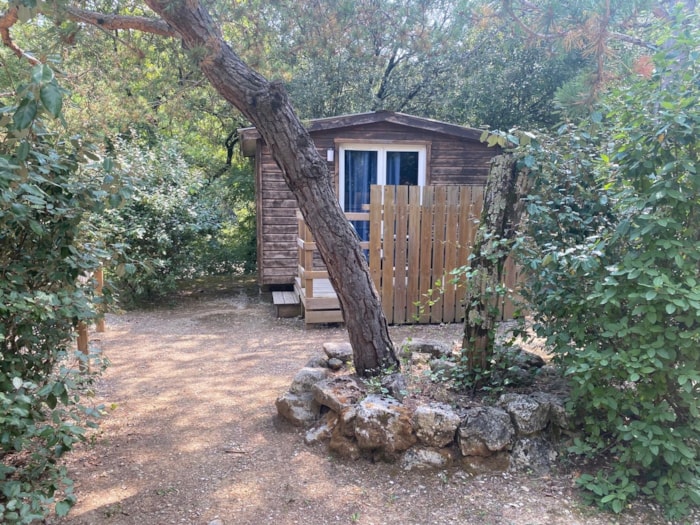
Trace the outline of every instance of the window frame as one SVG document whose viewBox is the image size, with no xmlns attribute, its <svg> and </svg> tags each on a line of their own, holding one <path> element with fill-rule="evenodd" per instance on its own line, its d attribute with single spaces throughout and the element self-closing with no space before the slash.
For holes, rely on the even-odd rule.
<svg viewBox="0 0 700 525">
<path fill-rule="evenodd" d="M 387 171 L 387 152 L 414 152 L 418 153 L 418 186 L 427 186 L 428 158 L 429 145 L 425 143 L 359 142 L 340 142 L 337 144 L 338 186 L 338 197 L 341 208 L 345 211 L 345 151 L 377 151 L 377 184 L 382 185 L 386 185 Z"/>
</svg>

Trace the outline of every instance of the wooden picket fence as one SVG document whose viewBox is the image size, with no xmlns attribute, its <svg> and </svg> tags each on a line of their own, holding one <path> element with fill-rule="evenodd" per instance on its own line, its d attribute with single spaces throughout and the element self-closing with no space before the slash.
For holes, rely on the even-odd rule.
<svg viewBox="0 0 700 525">
<path fill-rule="evenodd" d="M 347 218 L 354 220 L 369 220 L 369 242 L 362 245 L 368 250 L 370 274 L 380 296 L 385 316 L 390 324 L 430 323 L 449 323 L 462 321 L 464 312 L 465 276 L 455 270 L 468 264 L 483 205 L 483 186 L 372 186 L 368 213 L 355 213 Z M 342 319 L 335 295 L 327 280 L 327 272 L 312 266 L 315 243 L 300 217 L 299 252 L 299 276 L 297 286 L 305 311 L 307 322 L 330 322 Z M 511 289 L 515 288 L 518 278 L 515 266 L 510 260 L 506 263 L 504 284 Z M 511 319 L 515 309 L 510 299 L 499 304 L 502 319 Z"/>
</svg>

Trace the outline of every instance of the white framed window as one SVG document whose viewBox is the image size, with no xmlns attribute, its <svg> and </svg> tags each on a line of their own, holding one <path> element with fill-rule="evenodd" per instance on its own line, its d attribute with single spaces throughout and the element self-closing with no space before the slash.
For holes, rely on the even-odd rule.
<svg viewBox="0 0 700 525">
<path fill-rule="evenodd" d="M 369 203 L 370 186 L 374 184 L 385 185 L 413 185 L 424 186 L 426 182 L 426 146 L 419 145 L 386 144 L 367 143 L 339 144 L 339 200 L 343 210 L 349 212 L 356 212 L 363 211 L 363 206 Z"/>
<path fill-rule="evenodd" d="M 372 184 L 387 185 L 413 185 L 424 186 L 426 182 L 426 167 L 427 147 L 423 145 L 367 143 L 340 143 L 339 148 L 339 201 L 344 212 L 363 212 L 370 201 L 370 190 Z M 365 221 L 351 221 L 361 240 L 369 241 L 369 223 Z"/>
</svg>

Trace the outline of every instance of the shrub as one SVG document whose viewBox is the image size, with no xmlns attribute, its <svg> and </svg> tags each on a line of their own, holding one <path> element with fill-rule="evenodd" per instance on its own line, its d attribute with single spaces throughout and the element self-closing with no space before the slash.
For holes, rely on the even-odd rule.
<svg viewBox="0 0 700 525">
<path fill-rule="evenodd" d="M 126 260 L 115 267 L 116 275 L 114 281 L 123 303 L 127 305 L 163 296 L 175 290 L 179 280 L 213 274 L 234 273 L 243 265 L 235 250 L 242 223 L 231 216 L 226 204 L 216 191 L 209 191 L 201 173 L 189 165 L 174 142 L 162 141 L 151 145 L 139 144 L 135 137 L 129 140 L 117 139 L 114 148 L 117 168 L 122 177 L 130 179 L 131 197 L 121 206 L 107 211 L 94 219 L 102 230 L 108 244 L 123 247 Z"/>
<path fill-rule="evenodd" d="M 71 365 L 72 332 L 77 323 L 96 316 L 91 283 L 82 284 L 78 278 L 94 270 L 107 253 L 80 241 L 86 215 L 102 208 L 109 180 L 98 178 L 98 170 L 81 170 L 89 157 L 97 158 L 88 145 L 76 138 L 69 140 L 47 128 L 60 115 L 63 94 L 49 66 L 40 65 L 33 68 L 26 81 L 17 91 L 18 103 L 1 109 L 4 132 L 0 139 L 0 338 L 0 487 L 0 523 L 28 523 L 43 517 L 53 505 L 57 514 L 64 515 L 74 502 L 70 479 L 56 461 L 83 438 L 86 420 L 98 415 L 97 409 L 82 406 L 79 394 L 88 377 Z"/>
<path fill-rule="evenodd" d="M 651 496 L 663 505 L 670 519 L 679 519 L 700 502 L 700 351 L 700 177 L 697 172 L 700 148 L 700 88 L 697 16 L 687 16 L 668 27 L 674 32 L 661 41 L 652 79 L 642 78 L 608 95 L 604 110 L 593 114 L 587 125 L 561 128 L 558 143 L 537 152 L 538 187 L 529 202 L 531 249 L 526 258 L 531 278 L 526 290 L 537 311 L 540 334 L 545 335 L 572 384 L 571 407 L 583 431 L 570 450 L 591 458 L 605 454 L 605 465 L 581 476 L 579 482 L 598 504 L 619 513 L 635 496 Z"/>
</svg>

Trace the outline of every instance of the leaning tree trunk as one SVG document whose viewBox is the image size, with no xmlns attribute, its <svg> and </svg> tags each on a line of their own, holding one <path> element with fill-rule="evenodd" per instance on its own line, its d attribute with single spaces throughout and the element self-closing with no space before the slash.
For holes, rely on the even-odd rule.
<svg viewBox="0 0 700 525">
<path fill-rule="evenodd" d="M 146 0 L 147 4 L 181 36 L 186 46 L 199 56 L 199 65 L 204 74 L 221 95 L 243 113 L 256 127 L 277 161 L 319 248 L 319 252 L 328 268 L 330 280 L 337 293 L 353 350 L 354 362 L 357 372 L 362 375 L 375 374 L 398 363 L 378 294 L 371 280 L 367 265 L 359 245 L 359 239 L 342 212 L 332 186 L 332 180 L 325 163 L 320 157 L 308 133 L 294 112 L 281 85 L 270 82 L 246 65 L 224 41 L 220 30 L 203 7 L 195 0 Z"/>
<path fill-rule="evenodd" d="M 522 213 L 522 198 L 527 190 L 528 178 L 525 172 L 518 173 L 514 156 L 507 154 L 495 157 L 492 161 L 487 181 L 480 225 L 474 244 L 465 302 L 465 313 L 463 351 L 470 371 L 479 368 L 484 370 L 488 368 L 493 351 L 495 322 L 500 310 L 501 294 L 497 291 L 503 280 L 503 268 L 510 251 L 511 241 L 515 235 Z"/>
</svg>

